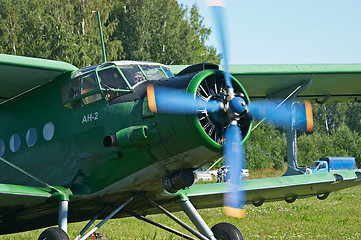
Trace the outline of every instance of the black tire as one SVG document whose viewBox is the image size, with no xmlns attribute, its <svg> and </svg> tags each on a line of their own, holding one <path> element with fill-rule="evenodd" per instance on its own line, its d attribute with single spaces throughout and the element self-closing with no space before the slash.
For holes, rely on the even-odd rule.
<svg viewBox="0 0 361 240">
<path fill-rule="evenodd" d="M 320 200 L 325 200 L 329 195 L 329 193 L 325 193 L 323 194 L 317 195 L 317 198 Z"/>
<path fill-rule="evenodd" d="M 213 232 L 214 236 L 217 240 L 243 240 L 243 237 L 241 233 L 238 229 L 238 228 L 231 224 L 230 223 L 222 222 L 223 223 L 219 223 L 212 227 L 211 230 Z"/>
<path fill-rule="evenodd" d="M 285 201 L 288 203 L 292 203 L 296 201 L 297 200 L 297 196 L 293 196 L 291 197 L 285 198 Z"/>
<path fill-rule="evenodd" d="M 39 240 L 69 240 L 69 238 L 67 234 L 61 229 L 57 227 L 51 227 L 53 228 L 49 228 L 42 232 L 38 239 Z"/>
</svg>

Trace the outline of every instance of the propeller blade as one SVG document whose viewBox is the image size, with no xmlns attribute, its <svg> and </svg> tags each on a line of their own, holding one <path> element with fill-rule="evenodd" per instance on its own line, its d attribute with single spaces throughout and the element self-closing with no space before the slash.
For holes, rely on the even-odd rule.
<svg viewBox="0 0 361 240">
<path fill-rule="evenodd" d="M 148 104 L 151 111 L 155 113 L 159 112 L 162 113 L 172 113 L 181 114 L 192 113 L 196 113 L 204 111 L 211 112 L 219 111 L 221 107 L 221 103 L 217 101 L 203 99 L 198 96 L 195 96 L 184 91 L 177 89 L 168 88 L 160 87 L 155 87 L 151 85 L 148 85 L 147 88 Z"/>
<path fill-rule="evenodd" d="M 259 120 L 263 119 L 268 122 L 277 126 L 289 128 L 293 127 L 310 132 L 313 130 L 313 120 L 312 107 L 309 101 L 301 102 L 295 102 L 291 103 L 285 102 L 280 105 L 280 102 L 274 101 L 256 101 L 249 103 L 247 107 L 250 115 Z"/>
<path fill-rule="evenodd" d="M 224 72 L 226 73 L 224 74 L 226 85 L 229 89 L 233 89 L 231 78 L 229 73 L 228 62 L 228 56 L 226 38 L 227 34 L 226 33 L 225 23 L 224 10 L 225 4 L 224 0 L 208 0 L 208 6 L 210 6 L 212 10 L 215 21 L 216 30 L 218 31 L 219 39 L 221 46 Z"/>
<path fill-rule="evenodd" d="M 229 216 L 241 218 L 245 217 L 245 211 L 243 208 L 245 201 L 245 194 L 241 185 L 240 176 L 242 167 L 244 166 L 245 159 L 244 154 L 241 131 L 237 124 L 237 121 L 233 120 L 225 133 L 225 138 L 224 155 L 226 166 L 229 165 L 230 177 L 229 190 L 224 197 L 224 212 Z M 231 78 L 229 72 L 228 55 L 226 39 L 226 33 L 224 11 L 225 4 L 224 0 L 208 0 L 208 5 L 212 8 L 216 29 L 218 32 L 222 53 L 223 65 L 225 82 L 227 87 L 227 91 L 231 97 L 234 97 L 233 92 L 233 88 Z M 239 104 L 234 108 L 240 111 L 240 104 Z M 230 106 L 234 112 L 231 101 Z"/>
<path fill-rule="evenodd" d="M 227 129 L 225 133 L 224 157 L 226 166 L 229 166 L 229 171 L 226 176 L 230 176 L 230 181 L 228 184 L 229 188 L 227 192 L 224 196 L 224 212 L 229 216 L 240 218 L 245 217 L 246 213 L 245 209 L 243 207 L 246 202 L 246 198 L 242 180 L 240 179 L 241 171 L 245 166 L 245 157 L 243 148 L 241 131 L 236 121 L 232 121 L 231 125 Z"/>
</svg>

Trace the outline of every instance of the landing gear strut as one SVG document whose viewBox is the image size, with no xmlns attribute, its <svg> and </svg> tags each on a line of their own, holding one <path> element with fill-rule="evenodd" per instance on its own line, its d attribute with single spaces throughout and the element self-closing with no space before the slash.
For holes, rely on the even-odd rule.
<svg viewBox="0 0 361 240">
<path fill-rule="evenodd" d="M 158 204 L 144 194 L 140 194 L 144 197 L 144 199 L 164 213 L 167 216 L 194 235 L 197 238 L 203 240 L 243 240 L 242 234 L 240 232 L 234 225 L 227 223 L 219 223 L 210 229 L 199 214 L 188 198 L 185 194 L 179 194 L 177 202 L 179 203 L 183 210 L 198 230 L 198 231 L 188 225 Z M 102 214 L 106 207 L 105 205 L 93 218 L 80 233 L 75 239 L 80 240 L 86 239 L 88 237 L 98 229 L 107 221 L 121 210 L 122 210 L 139 219 L 177 235 L 185 239 L 196 240 L 196 239 L 178 231 L 149 219 L 124 207 L 133 200 L 134 196 L 131 196 L 128 200 L 123 203 L 89 232 L 83 236 L 83 235 L 100 215 Z M 67 220 L 68 202 L 61 202 L 59 204 L 59 227 L 54 227 L 46 229 L 37 240 L 70 240 L 66 233 Z"/>
<path fill-rule="evenodd" d="M 146 200 L 163 212 L 169 217 L 190 232 L 198 238 L 202 240 L 243 240 L 243 237 L 240 231 L 232 224 L 223 222 L 216 225 L 210 229 L 199 214 L 190 201 L 186 195 L 180 194 L 178 197 L 178 202 L 191 221 L 195 225 L 199 232 L 198 232 L 189 226 L 162 207 L 146 196 L 144 196 Z M 158 224 L 150 223 L 170 232 L 174 233 L 187 239 L 195 239 L 186 235 L 184 237 L 178 233 L 172 232 L 176 230 L 170 231 L 162 226 L 158 226 L 159 222 Z"/>
<path fill-rule="evenodd" d="M 68 212 L 68 207 L 69 199 L 72 194 L 70 190 L 68 189 L 57 187 L 52 187 L 51 186 L 53 195 L 52 197 L 56 199 L 59 203 L 58 219 L 58 223 L 59 227 L 55 227 L 49 228 L 42 232 L 38 239 L 39 240 L 69 240 L 69 238 L 67 234 Z"/>
</svg>

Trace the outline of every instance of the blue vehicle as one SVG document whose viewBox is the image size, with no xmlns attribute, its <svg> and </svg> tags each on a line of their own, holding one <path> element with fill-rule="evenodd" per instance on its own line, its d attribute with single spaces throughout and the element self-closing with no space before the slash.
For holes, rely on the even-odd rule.
<svg viewBox="0 0 361 240">
<path fill-rule="evenodd" d="M 318 160 L 319 161 L 314 161 L 306 171 L 307 174 L 316 173 L 320 173 L 334 171 L 345 170 L 356 169 L 356 165 L 355 158 L 351 157 L 323 157 Z"/>
</svg>

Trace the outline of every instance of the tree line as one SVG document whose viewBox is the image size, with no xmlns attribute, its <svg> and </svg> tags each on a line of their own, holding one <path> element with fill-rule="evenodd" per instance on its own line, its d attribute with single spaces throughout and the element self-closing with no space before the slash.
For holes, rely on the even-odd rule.
<svg viewBox="0 0 361 240">
<path fill-rule="evenodd" d="M 204 44 L 212 30 L 204 25 L 196 5 L 190 8 L 184 7 L 175 0 L 81 0 L 75 1 L 67 0 L 0 0 L 0 53 L 44 58 L 65 61 L 79 67 L 94 65 L 103 62 L 96 15 L 94 11 L 100 11 L 104 39 L 108 61 L 117 60 L 140 60 L 155 61 L 167 64 L 190 64 L 202 62 L 219 63 L 219 58 L 214 47 Z"/>
<path fill-rule="evenodd" d="M 206 41 L 211 33 L 211 29 L 205 26 L 196 5 L 190 8 L 182 6 L 175 0 L 61 0 L 0 0 L 0 52 L 3 53 L 65 61 L 80 68 L 101 63 L 102 55 L 95 11 L 100 11 L 104 39 L 108 61 L 125 59 L 130 60 L 142 60 L 160 62 L 166 64 L 194 64 L 202 62 L 220 63 L 220 58 L 213 46 L 207 46 Z M 354 156 L 359 164 L 361 160 L 361 104 L 357 102 L 330 104 L 313 104 L 315 127 L 313 133 L 298 132 L 298 161 L 300 165 L 307 165 L 321 157 L 330 156 Z M 261 124 L 252 134 L 245 147 L 248 169 L 274 168 L 278 169 L 282 167 L 282 162 L 287 162 L 286 131 L 265 124 Z"/>
<path fill-rule="evenodd" d="M 309 166 L 313 161 L 317 160 L 321 157 L 344 157 L 348 156 L 355 157 L 358 166 L 360 165 L 361 159 L 361 103 L 354 101 L 353 102 L 317 104 L 312 104 L 314 119 L 314 130 L 310 134 L 302 131 L 297 132 L 298 164 L 304 166 Z M 245 145 L 246 160 L 248 169 L 258 169 L 269 168 L 280 169 L 283 167 L 283 163 L 287 163 L 287 151 L 286 130 L 280 129 L 266 124 L 262 124 L 252 132 L 249 140 Z"/>
</svg>

